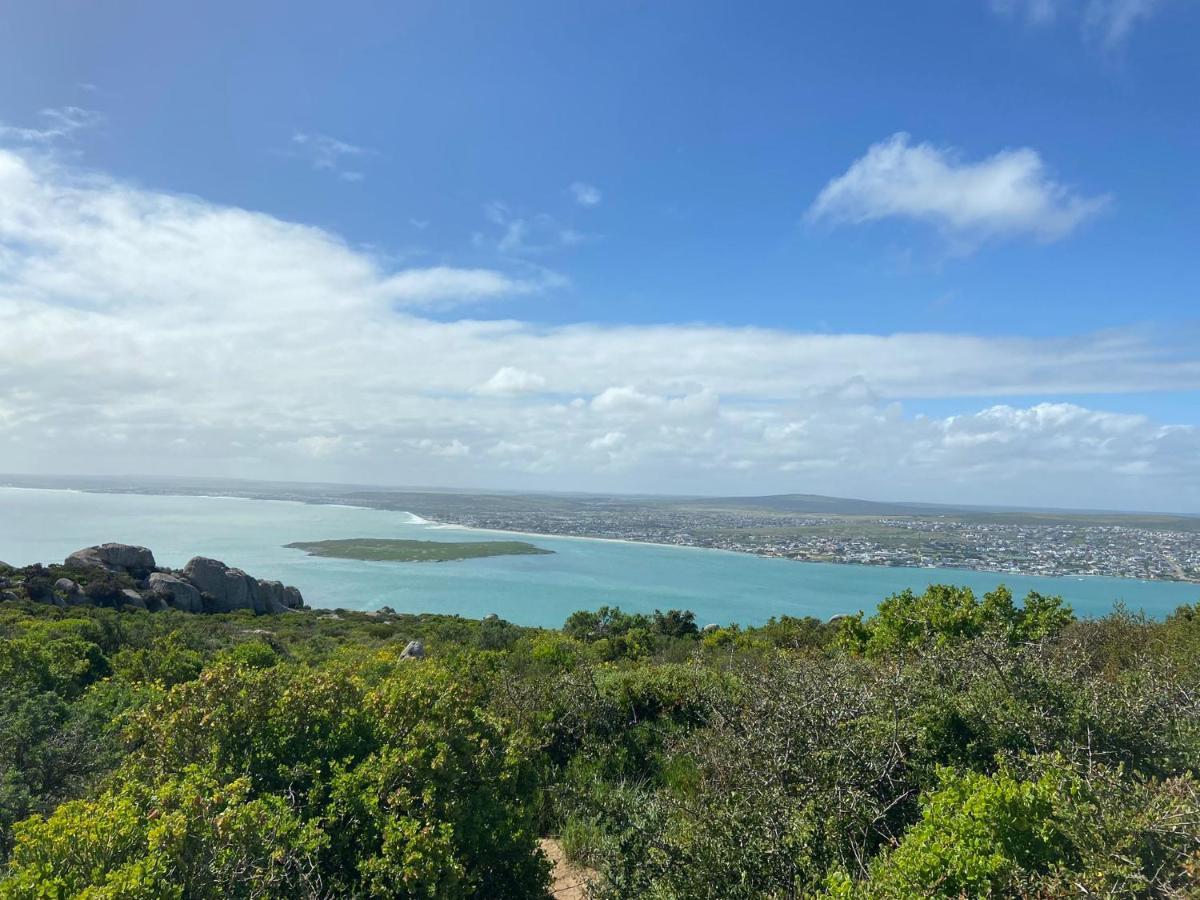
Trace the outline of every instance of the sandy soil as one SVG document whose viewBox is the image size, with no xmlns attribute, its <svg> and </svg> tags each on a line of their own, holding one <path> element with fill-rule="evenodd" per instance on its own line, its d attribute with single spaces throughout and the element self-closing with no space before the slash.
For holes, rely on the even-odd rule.
<svg viewBox="0 0 1200 900">
<path fill-rule="evenodd" d="M 556 900 L 586 900 L 588 884 L 596 877 L 596 873 L 589 869 L 571 864 L 564 857 L 561 846 L 557 840 L 550 838 L 540 840 L 540 847 L 553 864 L 552 882 L 549 895 Z"/>
</svg>

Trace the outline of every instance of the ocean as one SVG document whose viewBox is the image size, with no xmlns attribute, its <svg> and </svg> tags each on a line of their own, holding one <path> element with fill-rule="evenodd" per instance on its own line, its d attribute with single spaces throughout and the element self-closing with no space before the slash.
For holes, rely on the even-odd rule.
<svg viewBox="0 0 1200 900">
<path fill-rule="evenodd" d="M 14 565 L 57 562 L 76 549 L 110 540 L 150 547 L 160 565 L 180 567 L 195 555 L 214 557 L 260 578 L 276 579 L 299 588 L 310 606 L 371 611 L 385 605 L 401 612 L 436 612 L 478 617 L 493 613 L 521 625 L 558 626 L 575 610 L 615 604 L 627 611 L 691 609 L 700 623 L 758 625 L 777 615 L 827 617 L 874 607 L 883 597 L 908 587 L 919 591 L 931 583 L 953 583 L 984 592 L 1003 582 L 1020 597 L 1030 590 L 1062 595 L 1080 615 L 1103 615 L 1117 602 L 1160 618 L 1181 604 L 1200 602 L 1200 585 L 1112 578 L 1022 576 L 954 569 L 927 569 L 796 562 L 722 551 L 575 538 L 533 536 L 525 539 L 555 554 L 499 557 L 439 563 L 372 562 L 313 557 L 282 545 L 292 542 L 361 537 L 464 541 L 496 539 L 500 533 L 438 525 L 402 512 L 280 501 L 208 497 L 93 493 L 0 487 L 0 560 Z"/>
</svg>

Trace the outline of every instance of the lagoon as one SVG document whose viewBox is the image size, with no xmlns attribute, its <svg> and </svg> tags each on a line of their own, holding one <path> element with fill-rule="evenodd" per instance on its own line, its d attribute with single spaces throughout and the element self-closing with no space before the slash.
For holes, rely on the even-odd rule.
<svg viewBox="0 0 1200 900">
<path fill-rule="evenodd" d="M 219 497 L 113 494 L 0 487 L 0 559 L 13 565 L 58 562 L 75 549 L 112 540 L 152 548 L 160 565 L 180 567 L 194 555 L 211 556 L 260 577 L 298 586 L 309 606 L 370 610 L 386 605 L 402 612 L 437 612 L 479 617 L 492 613 L 522 625 L 559 626 L 573 610 L 609 604 L 631 611 L 680 608 L 695 610 L 698 622 L 758 624 L 778 615 L 822 617 L 872 608 L 885 596 L 908 587 L 918 590 L 937 582 L 967 585 L 981 593 L 1004 582 L 1020 597 L 1030 590 L 1063 595 L 1080 615 L 1105 615 L 1117 600 L 1159 618 L 1182 604 L 1200 602 L 1200 584 L 1110 578 L 1021 576 L 953 569 L 925 569 L 797 562 L 723 551 L 537 535 L 526 539 L 553 555 L 502 556 L 460 560 L 434 566 L 418 563 L 376 562 L 313 556 L 282 546 L 293 542 L 365 537 L 414 540 L 493 541 L 512 534 L 438 525 L 406 513 L 353 507 Z"/>
</svg>

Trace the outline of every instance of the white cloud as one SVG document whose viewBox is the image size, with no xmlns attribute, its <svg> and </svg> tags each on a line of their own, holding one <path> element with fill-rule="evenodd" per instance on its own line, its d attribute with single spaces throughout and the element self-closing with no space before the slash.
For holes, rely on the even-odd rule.
<svg viewBox="0 0 1200 900">
<path fill-rule="evenodd" d="M 542 275 L 449 267 L 396 271 L 327 232 L 265 215 L 137 188 L 0 150 L 0 332 L 11 351 L 0 355 L 0 471 L 229 474 L 258 477 L 523 487 L 744 492 L 792 490 L 940 499 L 1200 508 L 1200 430 L 1065 404 L 994 405 L 985 397 L 1200 390 L 1200 359 L 1188 334 L 1165 339 L 1133 331 L 1051 338 L 999 338 L 949 334 L 829 334 L 707 326 L 543 325 L 416 315 L 413 309 L 542 288 Z M 964 415 L 922 417 L 907 410 L 923 398 L 955 398 Z"/>
<path fill-rule="evenodd" d="M 1088 198 L 1049 178 L 1039 154 L 1029 148 L 1005 150 L 978 162 L 962 161 L 956 151 L 927 143 L 911 144 L 909 135 L 901 133 L 873 146 L 843 174 L 826 184 L 808 212 L 809 220 L 846 224 L 860 224 L 888 218 L 910 219 L 930 223 L 951 237 L 970 241 L 997 236 L 1030 235 L 1047 242 L 1061 238 L 1108 206 L 1108 196 Z"/>
<path fill-rule="evenodd" d="M 364 180 L 365 175 L 359 170 L 347 168 L 346 164 L 351 160 L 358 159 L 374 154 L 374 151 L 323 134 L 297 132 L 292 135 L 290 152 L 308 161 L 314 169 L 332 173 L 342 180 L 353 182 Z"/>
<path fill-rule="evenodd" d="M 546 379 L 539 374 L 530 372 L 511 366 L 504 366 L 498 370 L 483 384 L 477 388 L 477 393 L 488 395 L 511 395 L 535 392 L 546 386 Z"/>
<path fill-rule="evenodd" d="M 49 143 L 73 136 L 77 132 L 98 126 L 106 120 L 100 112 L 73 106 L 63 107 L 42 109 L 39 114 L 44 123 L 42 127 L 18 127 L 0 123 L 0 138 L 21 143 Z"/>
<path fill-rule="evenodd" d="M 593 207 L 600 204 L 602 200 L 602 193 L 598 188 L 585 182 L 577 181 L 570 185 L 569 189 L 577 204 L 586 207 Z"/>
<path fill-rule="evenodd" d="M 1082 3 L 1075 0 L 990 0 L 994 11 L 1008 15 L 1022 15 L 1031 25 L 1044 26 L 1061 19 L 1078 17 L 1084 37 L 1111 50 L 1123 43 L 1138 22 L 1149 18 L 1162 7 L 1161 0 L 1086 0 Z"/>
<path fill-rule="evenodd" d="M 320 459 L 328 457 L 335 453 L 343 446 L 344 440 L 342 436 L 315 435 L 297 439 L 295 443 L 301 451 L 315 458 Z"/>
<path fill-rule="evenodd" d="M 556 281 L 520 279 L 491 269 L 465 269 L 440 266 L 424 269 L 409 269 L 386 278 L 379 286 L 382 294 L 403 303 L 417 305 L 435 305 L 440 303 L 487 299 L 536 291 L 560 283 Z"/>
</svg>

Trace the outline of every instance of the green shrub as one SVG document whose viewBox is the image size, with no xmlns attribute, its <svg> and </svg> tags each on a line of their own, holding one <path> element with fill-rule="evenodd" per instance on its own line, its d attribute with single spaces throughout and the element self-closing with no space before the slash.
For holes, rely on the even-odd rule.
<svg viewBox="0 0 1200 900">
<path fill-rule="evenodd" d="M 1011 592 L 1002 586 L 978 599 L 969 588 L 932 584 L 922 595 L 915 595 L 910 589 L 894 595 L 881 602 L 875 615 L 865 619 L 862 613 L 840 620 L 838 640 L 844 648 L 873 657 L 889 654 L 920 651 L 930 646 L 941 646 L 974 639 L 986 634 L 997 635 L 1012 645 L 1057 635 L 1074 617 L 1060 597 L 1049 597 L 1030 591 L 1021 607 L 1016 607 Z"/>
</svg>

